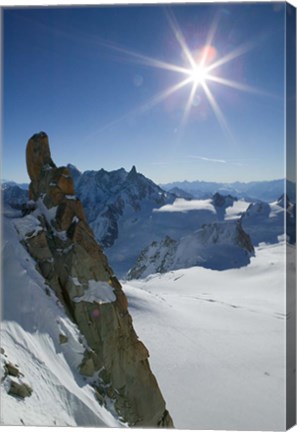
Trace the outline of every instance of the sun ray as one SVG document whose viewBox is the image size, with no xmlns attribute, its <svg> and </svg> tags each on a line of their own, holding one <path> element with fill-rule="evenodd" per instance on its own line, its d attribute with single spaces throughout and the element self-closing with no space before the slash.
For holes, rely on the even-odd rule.
<svg viewBox="0 0 297 432">
<path fill-rule="evenodd" d="M 87 141 L 92 137 L 114 126 L 124 120 L 140 113 L 143 113 L 154 107 L 185 86 L 192 81 L 190 77 L 185 79 L 170 87 L 163 91 L 158 93 L 151 98 L 146 102 L 144 104 L 140 105 L 121 116 L 107 123 L 100 128 L 99 128 L 93 133 L 88 135 L 85 139 Z"/>
<path fill-rule="evenodd" d="M 112 42 L 101 41 L 100 44 L 115 51 L 125 54 L 132 57 L 136 61 L 142 64 L 157 68 L 168 70 L 181 73 L 186 74 L 188 73 L 188 69 L 180 66 L 147 56 L 124 48 L 118 45 L 111 43 Z"/>
<path fill-rule="evenodd" d="M 194 84 L 193 84 L 185 107 L 184 112 L 181 123 L 181 128 L 185 127 L 188 117 L 190 113 L 191 107 L 193 103 L 194 98 L 196 93 L 197 88 L 199 83 L 198 82 L 194 82 Z"/>
<path fill-rule="evenodd" d="M 172 86 L 164 91 L 159 93 L 151 98 L 147 103 L 138 108 L 138 110 L 142 112 L 147 110 L 166 99 L 171 95 L 192 81 L 191 77 L 189 77 L 178 83 L 177 84 Z"/>
<path fill-rule="evenodd" d="M 205 45 L 206 47 L 211 46 L 214 39 L 215 34 L 217 30 L 219 20 L 219 16 L 217 15 L 211 25 L 209 32 L 208 32 Z M 207 57 L 207 50 L 204 50 L 200 63 L 200 67 L 204 67 Z"/>
<path fill-rule="evenodd" d="M 273 97 L 273 95 L 267 92 L 262 91 L 254 87 L 250 86 L 231 80 L 209 74 L 207 78 L 208 80 L 213 81 L 226 86 L 243 91 L 261 95 L 269 96 Z"/>
<path fill-rule="evenodd" d="M 183 34 L 173 13 L 167 9 L 165 9 L 165 13 L 170 26 L 173 32 L 175 37 L 181 48 L 191 67 L 193 68 L 197 67 L 194 59 L 188 47 Z"/>
<path fill-rule="evenodd" d="M 208 72 L 209 72 L 233 60 L 249 51 L 254 48 L 254 43 L 248 42 L 247 42 L 219 59 L 215 62 L 208 66 Z"/>
<path fill-rule="evenodd" d="M 231 133 L 230 129 L 224 116 L 219 106 L 211 92 L 206 83 L 202 83 L 202 86 L 204 90 L 208 100 L 216 116 L 218 121 L 222 128 L 232 140 L 233 142 L 233 137 Z"/>
</svg>

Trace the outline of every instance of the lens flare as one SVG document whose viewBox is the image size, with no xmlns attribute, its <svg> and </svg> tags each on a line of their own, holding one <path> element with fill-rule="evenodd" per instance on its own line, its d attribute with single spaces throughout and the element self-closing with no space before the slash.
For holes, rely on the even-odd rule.
<svg viewBox="0 0 297 432">
<path fill-rule="evenodd" d="M 253 44 L 248 42 L 221 56 L 214 44 L 215 37 L 219 22 L 219 15 L 215 17 L 209 29 L 206 39 L 203 44 L 195 50 L 190 50 L 185 37 L 171 9 L 167 8 L 165 12 L 169 25 L 178 44 L 186 64 L 177 64 L 171 63 L 139 53 L 130 50 L 110 42 L 102 41 L 96 41 L 101 45 L 125 55 L 134 62 L 173 73 L 183 75 L 182 79 L 175 84 L 154 95 L 145 103 L 127 112 L 123 115 L 100 128 L 99 132 L 129 117 L 149 110 L 186 86 L 190 86 L 189 95 L 183 111 L 181 126 L 185 126 L 188 117 L 193 107 L 197 106 L 197 91 L 202 91 L 220 125 L 230 138 L 231 134 L 227 122 L 221 109 L 210 88 L 211 83 L 215 83 L 223 86 L 232 87 L 234 90 L 260 94 L 264 94 L 257 89 L 242 83 L 220 76 L 215 73 L 218 68 L 230 62 L 243 55 L 253 48 Z M 138 76 L 134 83 L 136 87 L 142 85 L 143 81 Z M 199 98 L 199 106 L 201 99 L 201 92 Z M 274 96 L 272 95 L 266 94 L 266 96 Z"/>
</svg>

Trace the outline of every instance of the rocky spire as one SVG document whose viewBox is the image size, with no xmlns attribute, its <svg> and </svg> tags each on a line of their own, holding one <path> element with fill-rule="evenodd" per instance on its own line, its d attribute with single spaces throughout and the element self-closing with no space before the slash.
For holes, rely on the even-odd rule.
<svg viewBox="0 0 297 432">
<path fill-rule="evenodd" d="M 135 166 L 134 164 L 128 174 L 127 179 L 128 181 L 132 181 L 138 178 L 138 174 Z"/>
<path fill-rule="evenodd" d="M 91 377 L 99 403 L 108 405 L 112 402 L 119 417 L 130 426 L 145 427 L 173 427 L 172 420 L 167 410 L 156 380 L 150 369 L 148 361 L 149 353 L 134 331 L 132 320 L 127 308 L 127 299 L 118 280 L 114 275 L 86 220 L 81 202 L 76 198 L 72 179 L 69 170 L 64 167 L 57 168 L 51 158 L 47 135 L 43 132 L 35 135 L 28 141 L 26 155 L 28 172 L 31 180 L 30 189 L 30 196 L 36 203 L 36 213 L 42 228 L 32 236 L 26 238 L 26 245 L 30 253 L 37 263 L 40 271 L 60 300 L 71 318 L 77 325 L 87 342 L 85 354 L 80 367 L 81 374 Z"/>
</svg>

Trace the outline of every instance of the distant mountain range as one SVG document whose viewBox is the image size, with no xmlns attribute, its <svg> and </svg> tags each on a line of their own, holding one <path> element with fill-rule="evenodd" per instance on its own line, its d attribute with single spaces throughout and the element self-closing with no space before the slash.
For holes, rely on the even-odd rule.
<svg viewBox="0 0 297 432">
<path fill-rule="evenodd" d="M 266 181 L 256 181 L 245 183 L 241 182 L 227 183 L 222 183 L 199 181 L 194 181 L 190 182 L 188 181 L 174 182 L 160 185 L 164 190 L 169 191 L 178 190 L 180 194 L 188 194 L 192 197 L 202 199 L 208 198 L 216 192 L 218 192 L 224 195 L 230 194 L 235 196 L 238 198 L 243 198 L 250 201 L 259 200 L 269 202 L 277 200 L 284 192 L 284 179 L 276 179 L 278 180 Z M 286 192 L 292 202 L 296 202 L 295 184 L 287 180 L 286 187 Z"/>
<path fill-rule="evenodd" d="M 211 201 L 204 200 L 205 205 L 212 203 L 216 210 L 217 216 L 217 222 L 202 225 L 199 229 L 177 240 L 166 235 L 161 241 L 154 241 L 140 253 L 134 265 L 128 273 L 127 278 L 132 279 L 144 278 L 155 273 L 166 273 L 170 271 L 198 266 L 216 270 L 223 270 L 245 266 L 250 263 L 250 257 L 254 255 L 254 247 L 262 243 L 275 244 L 281 240 L 284 229 L 284 208 L 286 204 L 286 217 L 288 241 L 294 244 L 296 240 L 294 227 L 296 220 L 296 204 L 292 204 L 284 195 L 277 201 L 270 203 L 260 202 L 250 203 L 245 211 L 240 214 L 239 210 L 242 203 L 229 196 L 223 196 L 216 192 Z"/>
<path fill-rule="evenodd" d="M 2 182 L 1 186 L 2 198 L 4 203 L 8 204 L 12 207 L 18 209 L 20 209 L 24 203 L 28 202 L 28 185 L 18 184 L 14 182 L 10 181 L 8 182 Z M 24 187 L 22 186 L 26 186 L 26 188 Z"/>
</svg>

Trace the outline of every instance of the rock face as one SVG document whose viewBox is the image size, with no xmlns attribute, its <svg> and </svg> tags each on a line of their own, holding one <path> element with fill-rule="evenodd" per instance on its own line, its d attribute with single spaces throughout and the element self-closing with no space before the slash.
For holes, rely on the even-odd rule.
<svg viewBox="0 0 297 432">
<path fill-rule="evenodd" d="M 81 202 L 76 198 L 72 178 L 68 169 L 64 167 L 57 168 L 52 160 L 47 135 L 43 132 L 34 135 L 28 142 L 26 153 L 28 171 L 31 181 L 29 190 L 30 198 L 36 202 L 36 209 L 26 217 L 32 225 L 31 233 L 25 237 L 25 243 L 28 250 L 37 263 L 40 271 L 86 339 L 88 348 L 80 367 L 81 374 L 91 378 L 98 401 L 103 404 L 114 407 L 116 413 L 128 426 L 147 427 L 173 427 L 172 420 L 167 410 L 156 380 L 150 369 L 148 361 L 149 353 L 134 331 L 131 317 L 127 308 L 127 300 L 119 282 L 114 275 L 86 220 Z"/>
</svg>

